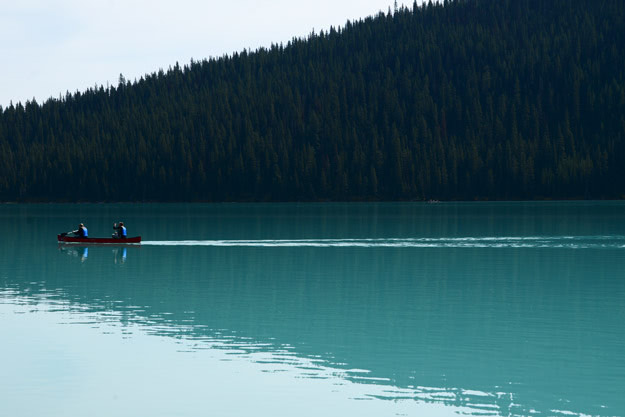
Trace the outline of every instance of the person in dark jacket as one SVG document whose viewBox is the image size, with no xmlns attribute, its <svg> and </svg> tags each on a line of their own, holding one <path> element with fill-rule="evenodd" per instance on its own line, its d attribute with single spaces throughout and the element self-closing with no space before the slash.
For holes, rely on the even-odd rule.
<svg viewBox="0 0 625 417">
<path fill-rule="evenodd" d="M 84 238 L 88 237 L 88 231 L 86 227 L 85 227 L 83 223 L 80 223 L 78 229 L 72 232 L 75 236 L 80 237 L 84 237 Z"/>
<path fill-rule="evenodd" d="M 111 236 L 114 238 L 125 239 L 127 236 L 127 232 L 123 222 L 120 222 L 118 226 L 115 222 L 113 228 L 116 232 Z"/>
</svg>

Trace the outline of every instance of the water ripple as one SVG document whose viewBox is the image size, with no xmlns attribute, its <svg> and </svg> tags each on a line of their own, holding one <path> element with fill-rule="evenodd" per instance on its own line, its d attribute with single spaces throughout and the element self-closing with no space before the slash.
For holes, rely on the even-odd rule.
<svg viewBox="0 0 625 417">
<path fill-rule="evenodd" d="M 399 238 L 336 239 L 270 239 L 248 240 L 182 240 L 144 241 L 142 245 L 155 246 L 198 246 L 221 247 L 355 247 L 372 248 L 381 247 L 404 248 L 555 248 L 578 249 L 618 249 L 625 248 L 625 236 L 599 236 L 543 236 L 495 237 L 491 236 L 481 237 Z"/>
</svg>

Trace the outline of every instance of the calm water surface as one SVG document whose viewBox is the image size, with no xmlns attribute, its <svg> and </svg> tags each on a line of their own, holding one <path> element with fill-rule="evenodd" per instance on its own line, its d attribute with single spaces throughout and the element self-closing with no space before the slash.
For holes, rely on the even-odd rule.
<svg viewBox="0 0 625 417">
<path fill-rule="evenodd" d="M 0 412 L 0 416 L 256 416 L 589 415 L 612 416 L 625 414 L 625 204 L 618 202 L 540 203 L 112 205 L 0 205 L 0 215 Z M 131 235 L 143 235 L 141 247 L 58 246 L 55 235 L 85 221 L 91 236 L 110 236 L 113 221 L 125 220 Z"/>
</svg>

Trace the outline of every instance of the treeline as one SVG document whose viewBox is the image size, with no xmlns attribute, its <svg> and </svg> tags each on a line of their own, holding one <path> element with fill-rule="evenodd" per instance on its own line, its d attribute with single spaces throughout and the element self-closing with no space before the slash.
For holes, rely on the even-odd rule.
<svg viewBox="0 0 625 417">
<path fill-rule="evenodd" d="M 33 101 L 0 109 L 0 201 L 231 201 L 618 198 L 625 197 L 625 2 L 619 0 L 459 0 L 397 9 L 270 48 L 199 61 L 151 74 L 131 82 L 121 77 L 117 86 L 93 88 L 39 104 Z"/>
</svg>

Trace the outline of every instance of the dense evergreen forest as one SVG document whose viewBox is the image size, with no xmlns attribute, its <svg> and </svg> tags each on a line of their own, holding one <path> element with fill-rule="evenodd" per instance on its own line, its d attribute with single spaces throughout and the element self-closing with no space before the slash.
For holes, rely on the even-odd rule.
<svg viewBox="0 0 625 417">
<path fill-rule="evenodd" d="M 393 10 L 273 47 L 178 65 L 131 82 L 121 76 L 117 86 L 95 88 L 38 103 L 31 101 L 0 109 L 0 201 L 258 201 L 600 198 L 625 198 L 625 2 L 621 0 L 457 0 Z"/>
</svg>

